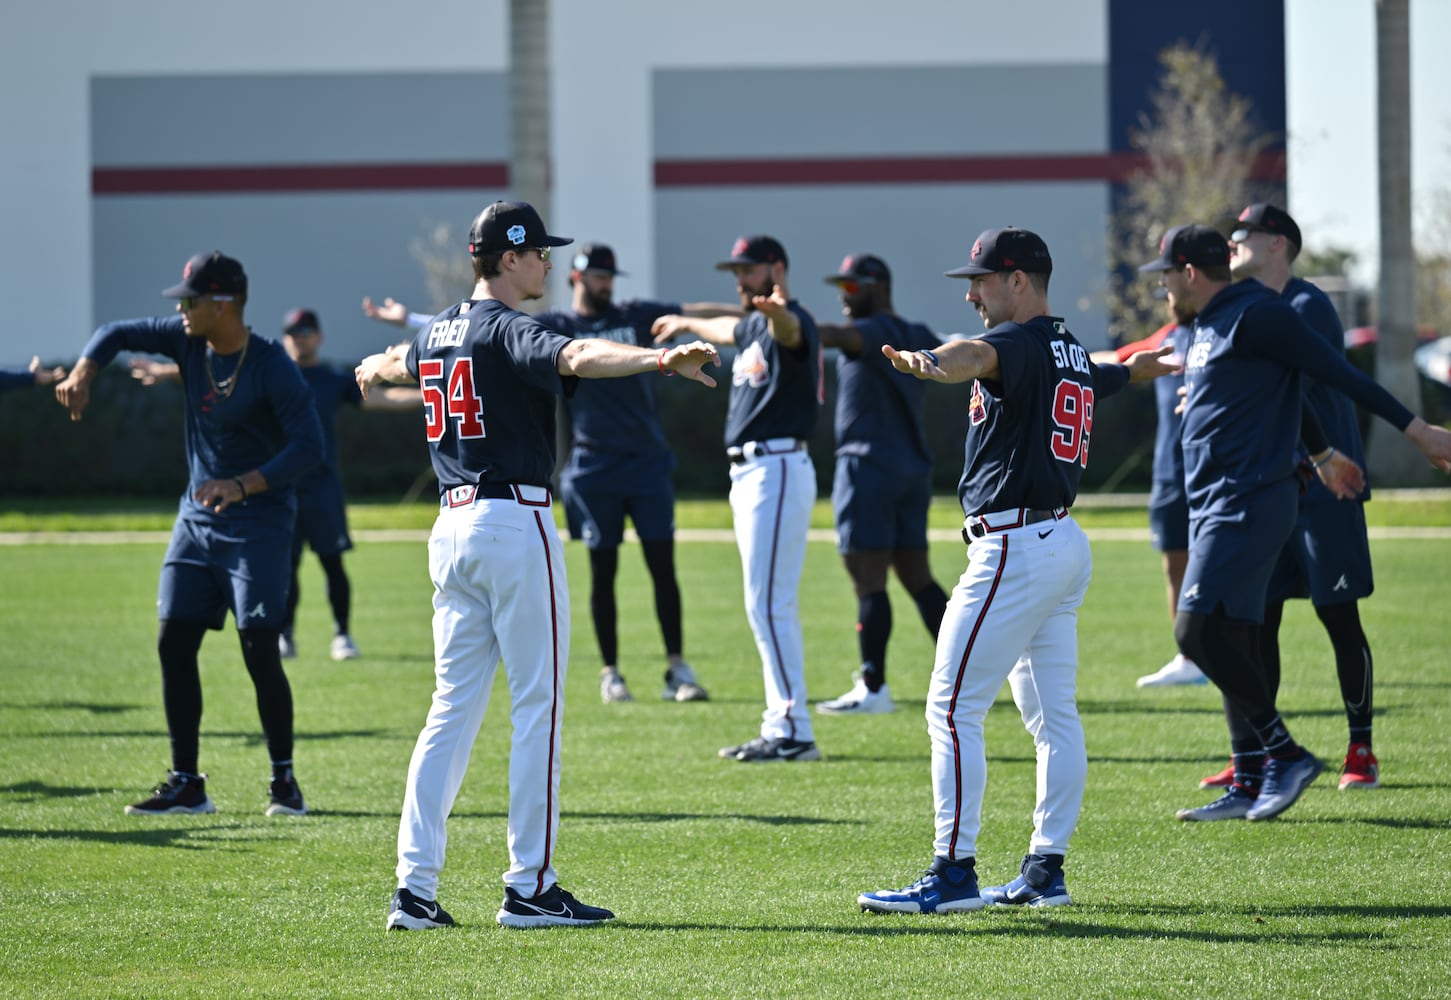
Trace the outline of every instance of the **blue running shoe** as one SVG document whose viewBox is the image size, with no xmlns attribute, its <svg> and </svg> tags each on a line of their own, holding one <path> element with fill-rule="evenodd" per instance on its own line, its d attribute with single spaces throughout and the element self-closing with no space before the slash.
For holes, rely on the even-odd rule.
<svg viewBox="0 0 1451 1000">
<path fill-rule="evenodd" d="M 1245 818 L 1250 821 L 1268 820 L 1278 816 L 1290 807 L 1323 770 L 1323 763 L 1307 750 L 1302 749 L 1300 758 L 1287 760 L 1270 757 L 1265 764 L 1263 784 L 1258 800 L 1247 812 Z"/>
<path fill-rule="evenodd" d="M 982 889 L 982 897 L 988 903 L 994 905 L 1024 905 L 1034 907 L 1067 905 L 1071 903 L 1061 865 L 1061 858 L 1051 862 L 1047 855 L 1030 855 L 1024 858 L 1019 876 L 1007 884 Z M 1033 882 L 1029 881 L 1030 872 L 1033 876 Z"/>
<path fill-rule="evenodd" d="M 915 913 L 940 913 L 979 910 L 986 905 L 978 890 L 973 859 L 951 861 L 945 858 L 938 858 L 917 882 L 901 890 L 884 890 L 859 894 L 857 901 L 863 910 L 884 913 L 894 912 Z"/>
<path fill-rule="evenodd" d="M 1191 809 L 1181 809 L 1176 814 L 1177 819 L 1183 821 L 1208 821 L 1244 819 L 1257 800 L 1256 794 L 1237 784 L 1229 787 L 1221 797 L 1205 805 Z"/>
</svg>

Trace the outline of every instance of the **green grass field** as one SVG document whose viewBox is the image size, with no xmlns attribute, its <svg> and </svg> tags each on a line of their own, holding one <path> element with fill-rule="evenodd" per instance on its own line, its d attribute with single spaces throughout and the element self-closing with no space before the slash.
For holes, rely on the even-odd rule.
<svg viewBox="0 0 1451 1000">
<path fill-rule="evenodd" d="M 297 708 L 298 772 L 312 815 L 265 818 L 267 767 L 250 687 L 231 628 L 204 643 L 202 759 L 216 816 L 129 818 L 121 810 L 162 777 L 169 760 L 153 640 L 158 544 L 0 545 L 0 721 L 4 920 L 0 967 L 8 995 L 34 997 L 614 996 L 1439 997 L 1451 992 L 1451 743 L 1451 687 L 1442 634 L 1451 539 L 1376 540 L 1377 594 L 1362 606 L 1377 661 L 1377 742 L 1384 787 L 1369 793 L 1338 793 L 1332 768 L 1284 818 L 1268 824 L 1177 824 L 1173 810 L 1209 800 L 1195 781 L 1223 764 L 1227 751 L 1218 695 L 1206 688 L 1138 691 L 1133 682 L 1172 654 L 1157 557 L 1143 541 L 1095 541 L 1095 580 L 1080 619 L 1080 701 L 1092 759 L 1085 807 L 1067 868 L 1072 908 L 911 917 L 860 913 L 856 893 L 910 883 L 930 860 L 932 821 L 923 702 L 932 648 L 909 600 L 897 588 L 890 674 L 899 712 L 871 718 L 819 718 L 822 763 L 748 766 L 717 760 L 716 748 L 754 735 L 762 705 L 759 661 L 741 608 L 739 563 L 730 543 L 681 544 L 687 654 L 712 694 L 710 703 L 677 705 L 656 699 L 663 660 L 642 561 L 630 546 L 621 560 L 622 665 L 637 702 L 600 705 L 583 548 L 566 547 L 575 592 L 558 863 L 563 886 L 619 915 L 602 929 L 508 932 L 494 925 L 505 865 L 507 698 L 501 677 L 454 816 L 440 898 L 461 925 L 447 932 L 385 934 L 404 770 L 432 690 L 429 588 L 421 543 L 366 543 L 350 555 L 359 661 L 332 663 L 321 572 L 308 561 L 292 678 Z M 1028 837 L 1033 797 L 1033 748 L 1005 691 L 988 720 L 989 777 L 978 871 L 990 883 L 1014 876 Z M 1297 736 L 1336 763 L 1346 741 L 1327 640 L 1306 603 L 1286 613 L 1284 709 Z M 832 545 L 812 543 L 801 596 L 813 699 L 841 694 L 855 665 L 854 600 Z M 960 544 L 934 545 L 937 577 L 950 586 L 964 564 Z M 721 521 L 702 504 L 698 524 Z"/>
</svg>

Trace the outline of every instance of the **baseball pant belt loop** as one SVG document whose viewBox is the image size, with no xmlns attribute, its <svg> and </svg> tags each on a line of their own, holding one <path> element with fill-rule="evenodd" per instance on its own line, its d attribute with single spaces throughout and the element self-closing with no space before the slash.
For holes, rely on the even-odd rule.
<svg viewBox="0 0 1451 1000">
<path fill-rule="evenodd" d="M 1049 520 L 1060 520 L 1069 515 L 1069 509 L 1064 506 L 1050 509 L 1038 509 L 1016 508 L 970 516 L 965 520 L 962 534 L 965 542 L 970 544 L 973 539 L 980 539 L 991 533 L 1009 530 Z"/>
<path fill-rule="evenodd" d="M 523 506 L 550 507 L 551 495 L 548 488 L 524 484 L 482 483 L 448 488 L 440 496 L 440 509 L 448 509 L 472 506 L 478 499 L 491 499 L 512 500 Z"/>
<path fill-rule="evenodd" d="M 727 456 L 732 464 L 739 464 L 766 456 L 806 451 L 809 446 L 805 440 L 790 438 L 777 438 L 758 441 L 748 441 L 737 447 L 727 448 Z"/>
</svg>

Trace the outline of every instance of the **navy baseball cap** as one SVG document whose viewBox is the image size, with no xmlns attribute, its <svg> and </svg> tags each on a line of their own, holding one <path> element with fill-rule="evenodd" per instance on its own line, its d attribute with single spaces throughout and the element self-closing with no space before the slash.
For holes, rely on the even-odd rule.
<svg viewBox="0 0 1451 1000">
<path fill-rule="evenodd" d="M 1241 212 L 1232 228 L 1235 230 L 1246 229 L 1251 232 L 1260 231 L 1287 237 L 1299 252 L 1302 247 L 1302 239 L 1300 229 L 1294 220 L 1286 211 L 1267 203 L 1256 203 L 1247 207 Z"/>
<path fill-rule="evenodd" d="M 319 319 L 313 310 L 305 308 L 299 308 L 290 311 L 284 318 L 283 325 L 283 334 L 315 333 L 321 330 Z"/>
<path fill-rule="evenodd" d="M 1045 242 L 1036 234 L 1030 231 L 1013 227 L 986 230 L 980 234 L 972 247 L 968 265 L 944 272 L 947 277 L 967 277 L 1020 270 L 1025 272 L 1052 274 L 1052 260 Z"/>
<path fill-rule="evenodd" d="M 861 253 L 848 255 L 841 263 L 838 273 L 825 278 L 826 283 L 838 285 L 848 282 L 871 283 L 879 282 L 890 283 L 891 279 L 890 270 L 884 261 L 872 254 Z"/>
<path fill-rule="evenodd" d="M 217 251 L 195 254 L 185 265 L 182 282 L 162 291 L 162 297 L 179 299 L 212 295 L 226 295 L 245 294 L 248 286 L 247 277 L 240 262 Z"/>
<path fill-rule="evenodd" d="M 738 237 L 732 247 L 730 258 L 716 264 L 716 270 L 729 270 L 738 265 L 781 263 L 787 266 L 787 256 L 781 243 L 771 236 L 757 234 Z"/>
<path fill-rule="evenodd" d="M 1180 269 L 1186 265 L 1193 265 L 1197 267 L 1227 267 L 1231 259 L 1227 239 L 1216 229 L 1206 225 L 1191 223 L 1170 229 L 1162 238 L 1160 244 L 1160 257 L 1139 267 L 1139 272 L 1156 272 Z"/>
<path fill-rule="evenodd" d="M 498 201 L 485 208 L 473 221 L 469 234 L 469 253 L 474 256 L 537 247 L 551 247 L 570 245 L 574 239 L 550 235 L 534 206 L 524 202 L 510 202 Z"/>
<path fill-rule="evenodd" d="M 617 269 L 615 254 L 610 246 L 600 243 L 586 243 L 571 261 L 572 268 L 577 271 L 588 271 L 613 275 L 621 275 L 625 273 Z"/>
</svg>

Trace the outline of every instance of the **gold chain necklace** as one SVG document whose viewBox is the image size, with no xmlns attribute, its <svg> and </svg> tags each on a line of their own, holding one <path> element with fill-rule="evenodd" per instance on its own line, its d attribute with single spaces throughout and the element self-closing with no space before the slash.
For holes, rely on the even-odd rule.
<svg viewBox="0 0 1451 1000">
<path fill-rule="evenodd" d="M 209 350 L 206 359 L 206 372 L 213 393 L 220 399 L 224 400 L 230 397 L 235 388 L 239 374 L 246 359 L 251 337 L 249 333 L 237 362 L 236 367 L 228 378 L 220 380 L 216 379 L 212 369 L 212 356 L 214 352 Z"/>
</svg>

